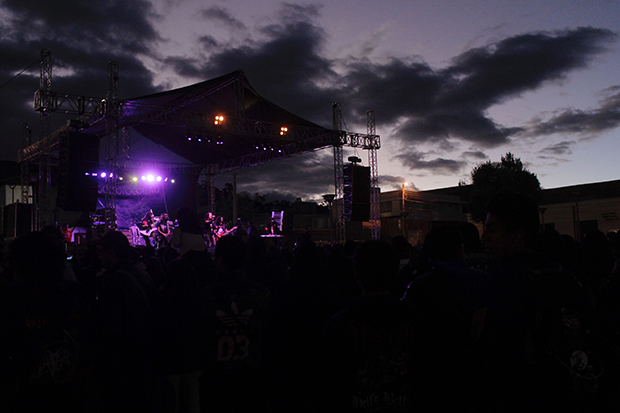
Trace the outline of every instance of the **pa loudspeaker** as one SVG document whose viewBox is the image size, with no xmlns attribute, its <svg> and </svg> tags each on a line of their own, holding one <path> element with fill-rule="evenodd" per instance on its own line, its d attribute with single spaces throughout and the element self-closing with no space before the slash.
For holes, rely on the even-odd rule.
<svg viewBox="0 0 620 413">
<path fill-rule="evenodd" d="M 14 203 L 4 206 L 3 211 L 3 231 L 8 239 L 22 236 L 32 231 L 33 229 L 33 204 Z"/>
<path fill-rule="evenodd" d="M 99 164 L 99 137 L 92 135 L 75 132 L 67 132 L 61 136 L 59 154 L 59 178 L 57 206 L 66 211 L 72 211 L 91 212 L 96 210 L 97 206 L 98 182 L 97 177 L 91 174 L 98 172 Z"/>
<path fill-rule="evenodd" d="M 370 168 L 352 164 L 344 165 L 344 178 L 345 184 L 344 191 L 344 195 L 347 200 L 349 196 L 351 200 L 351 221 L 368 221 L 370 218 Z"/>
</svg>

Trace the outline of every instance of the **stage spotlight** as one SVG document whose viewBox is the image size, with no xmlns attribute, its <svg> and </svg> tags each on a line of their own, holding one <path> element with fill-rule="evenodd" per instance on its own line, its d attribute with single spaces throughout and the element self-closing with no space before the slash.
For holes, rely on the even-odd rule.
<svg viewBox="0 0 620 413">
<path fill-rule="evenodd" d="M 149 174 L 147 177 L 147 179 L 149 182 L 153 182 L 155 178 L 153 175 Z"/>
<path fill-rule="evenodd" d="M 280 134 L 281 136 L 285 136 L 288 132 L 288 128 L 284 126 L 282 126 L 280 130 Z"/>
<path fill-rule="evenodd" d="M 173 183 L 174 185 L 175 181 L 174 178 L 173 180 L 172 178 L 171 183 Z"/>
<path fill-rule="evenodd" d="M 120 175 L 118 179 L 121 181 L 123 180 L 123 177 L 121 176 Z"/>
<path fill-rule="evenodd" d="M 106 173 L 104 172 L 102 172 L 101 175 L 102 178 L 105 178 L 106 177 Z"/>
<path fill-rule="evenodd" d="M 168 181 L 168 177 L 167 176 L 164 180 L 164 182 L 167 182 Z"/>
<path fill-rule="evenodd" d="M 187 138 L 189 142 L 190 141 L 193 139 L 190 137 Z"/>
<path fill-rule="evenodd" d="M 143 175 L 141 178 L 142 181 L 146 181 L 147 177 Z"/>
<path fill-rule="evenodd" d="M 138 180 L 138 178 L 139 177 L 136 176 L 132 177 L 132 181 L 135 182 L 139 181 Z"/>
<path fill-rule="evenodd" d="M 85 176 L 90 176 L 91 175 L 88 171 L 87 173 L 86 171 Z"/>
<path fill-rule="evenodd" d="M 215 117 L 214 124 L 218 126 L 219 126 L 223 125 L 224 121 L 224 116 L 218 115 L 216 116 Z"/>
<path fill-rule="evenodd" d="M 162 179 L 162 177 L 161 176 L 157 176 L 156 180 L 158 181 L 156 182 L 160 182 Z"/>
</svg>

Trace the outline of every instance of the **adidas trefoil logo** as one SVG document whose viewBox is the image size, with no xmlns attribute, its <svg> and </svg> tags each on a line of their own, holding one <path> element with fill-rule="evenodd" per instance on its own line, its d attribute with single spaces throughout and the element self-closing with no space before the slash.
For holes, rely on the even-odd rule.
<svg viewBox="0 0 620 413">
<path fill-rule="evenodd" d="M 232 302 L 230 308 L 231 310 L 230 314 L 222 310 L 216 310 L 216 314 L 219 319 L 224 325 L 232 327 L 238 327 L 244 325 L 246 325 L 252 316 L 253 312 L 252 308 L 246 310 L 239 314 L 239 310 L 235 302 Z"/>
</svg>

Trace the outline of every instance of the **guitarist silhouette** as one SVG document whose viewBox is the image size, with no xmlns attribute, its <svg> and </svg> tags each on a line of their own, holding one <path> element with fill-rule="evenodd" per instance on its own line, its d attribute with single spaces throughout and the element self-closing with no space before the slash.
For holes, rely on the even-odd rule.
<svg viewBox="0 0 620 413">
<path fill-rule="evenodd" d="M 154 215 L 152 209 L 148 210 L 145 215 L 142 219 L 141 222 L 138 226 L 139 230 L 138 231 L 143 237 L 146 246 L 152 246 L 152 241 L 153 236 L 157 231 L 157 227 L 155 222 Z"/>
</svg>

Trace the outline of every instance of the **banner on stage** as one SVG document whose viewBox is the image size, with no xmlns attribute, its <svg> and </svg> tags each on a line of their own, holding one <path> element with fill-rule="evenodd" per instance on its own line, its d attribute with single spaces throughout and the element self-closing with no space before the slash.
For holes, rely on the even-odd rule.
<svg viewBox="0 0 620 413">
<path fill-rule="evenodd" d="M 152 209 L 155 215 L 159 215 L 165 212 L 167 213 L 165 195 L 160 185 L 137 185 L 133 182 L 117 182 L 116 193 L 116 215 L 118 228 L 129 228 L 139 222 L 148 210 Z M 98 201 L 100 209 L 105 207 L 105 193 L 103 184 L 100 184 L 98 189 L 99 199 Z"/>
</svg>

